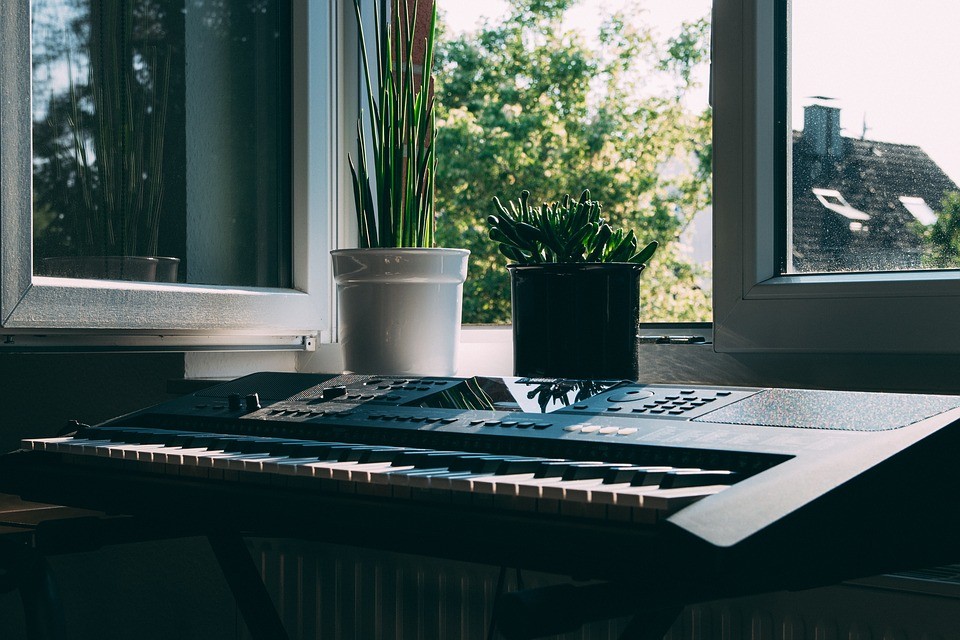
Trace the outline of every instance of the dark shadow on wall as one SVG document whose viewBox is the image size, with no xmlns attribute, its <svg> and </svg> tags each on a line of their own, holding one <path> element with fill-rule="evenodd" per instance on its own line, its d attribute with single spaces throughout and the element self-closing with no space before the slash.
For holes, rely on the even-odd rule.
<svg viewBox="0 0 960 640">
<path fill-rule="evenodd" d="M 232 598 L 208 545 L 203 537 L 112 546 L 95 551 L 50 557 L 50 563 L 61 594 L 70 640 L 114 638 L 233 640 L 239 636 L 238 621 Z M 0 386 L 4 400 L 0 421 L 0 451 L 17 449 L 22 438 L 54 435 L 70 418 L 95 423 L 172 398 L 167 392 L 168 381 L 183 378 L 183 354 L 0 354 Z M 26 638 L 21 605 L 16 593 L 0 594 L 0 635 L 4 638 Z"/>
<path fill-rule="evenodd" d="M 63 427 L 68 420 L 75 419 L 92 424 L 169 399 L 166 382 L 183 377 L 183 354 L 7 354 L 0 352 L 0 388 L 5 399 L 0 420 L 0 450 L 9 451 L 18 447 L 21 438 L 51 436 Z"/>
</svg>

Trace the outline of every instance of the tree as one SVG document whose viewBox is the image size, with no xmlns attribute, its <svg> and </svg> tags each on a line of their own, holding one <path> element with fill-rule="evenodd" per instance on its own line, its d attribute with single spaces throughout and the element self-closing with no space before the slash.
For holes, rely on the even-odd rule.
<svg viewBox="0 0 960 640">
<path fill-rule="evenodd" d="M 936 223 L 921 231 L 927 247 L 927 254 L 924 260 L 924 267 L 941 269 L 960 267 L 960 192 L 953 191 L 945 194 L 941 204 L 941 211 L 938 216 Z"/>
<path fill-rule="evenodd" d="M 706 58 L 708 25 L 706 18 L 688 24 L 666 41 L 659 41 L 652 27 L 622 12 L 605 16 L 594 43 L 587 43 L 584 33 L 564 26 L 564 16 L 577 0 L 510 0 L 510 14 L 501 24 L 486 24 L 477 32 L 441 40 L 436 90 L 439 108 L 438 153 L 441 159 L 437 179 L 438 245 L 466 247 L 473 253 L 464 299 L 464 322 L 509 322 L 509 287 L 504 262 L 487 236 L 485 219 L 492 210 L 492 198 L 516 199 L 522 189 L 529 189 L 535 199 L 548 201 L 589 188 L 612 221 L 635 229 L 642 243 L 656 238 L 663 245 L 644 277 L 644 319 L 701 320 L 709 317 L 709 294 L 697 284 L 705 275 L 700 268 L 683 259 L 674 241 L 695 214 L 709 204 L 711 112 L 691 113 L 682 100 L 694 83 L 692 69 Z"/>
</svg>

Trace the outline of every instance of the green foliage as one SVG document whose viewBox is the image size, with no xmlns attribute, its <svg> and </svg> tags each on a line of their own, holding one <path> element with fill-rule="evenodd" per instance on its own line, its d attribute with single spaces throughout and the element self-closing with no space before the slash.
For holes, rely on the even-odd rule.
<svg viewBox="0 0 960 640">
<path fill-rule="evenodd" d="M 354 0 L 357 22 L 359 27 L 364 81 L 369 106 L 365 128 L 363 113 L 358 120 L 358 160 L 349 159 L 361 247 L 429 247 L 434 245 L 435 227 L 436 130 L 434 94 L 431 90 L 437 15 L 434 4 L 432 19 L 425 35 L 416 32 L 417 1 L 411 7 L 406 0 L 379 0 L 375 12 L 376 34 L 375 82 L 368 56 L 358 0 Z M 421 37 L 426 43 L 422 82 L 415 77 L 414 45 Z M 372 139 L 372 149 L 367 149 L 367 126 Z M 392 3 L 388 14 L 387 1 Z"/>
<path fill-rule="evenodd" d="M 590 190 L 584 190 L 577 202 L 566 195 L 561 200 L 533 207 L 530 203 L 530 193 L 524 189 L 517 201 L 509 201 L 510 211 L 495 196 L 496 214 L 488 217 L 491 240 L 498 243 L 500 252 L 509 259 L 518 264 L 596 262 L 630 262 L 645 265 L 653 255 L 658 245 L 655 240 L 638 251 L 638 241 L 633 230 L 613 229 L 601 215 L 601 203 L 590 199 Z"/>
<path fill-rule="evenodd" d="M 486 227 L 489 204 L 497 194 L 531 184 L 540 193 L 578 193 L 583 184 L 590 184 L 592 197 L 607 203 L 604 212 L 610 226 L 632 228 L 639 237 L 657 238 L 662 244 L 644 279 L 644 320 L 709 320 L 710 314 L 708 287 L 697 285 L 708 278 L 671 246 L 695 215 L 710 204 L 711 113 L 692 113 L 682 102 L 693 82 L 691 70 L 706 46 L 705 22 L 686 29 L 683 43 L 672 46 L 637 18 L 621 14 L 605 15 L 595 43 L 588 44 L 579 32 L 564 27 L 562 17 L 574 0 L 511 0 L 511 14 L 500 23 L 489 23 L 477 31 L 441 41 L 437 49 L 438 154 L 442 157 L 437 176 L 437 244 L 471 250 L 470 276 L 465 284 L 464 321 L 478 323 L 510 321 L 509 281 L 495 242 L 490 241 Z"/>
<path fill-rule="evenodd" d="M 941 209 L 935 224 L 921 231 L 923 237 L 927 245 L 927 252 L 924 258 L 924 266 L 930 268 L 955 268 L 960 267 L 960 192 L 953 192 L 946 193 L 941 203 Z"/>
<path fill-rule="evenodd" d="M 67 64 L 67 92 L 51 95 L 47 106 L 48 118 L 34 125 L 35 164 L 34 179 L 35 221 L 38 255 L 55 255 L 67 249 L 77 255 L 157 256 L 160 223 L 165 189 L 163 163 L 171 77 L 171 47 L 146 44 L 137 31 L 151 16 L 136 12 L 133 3 L 113 1 L 91 4 L 88 22 L 89 44 L 78 45 L 77 57 L 88 61 L 86 82 L 81 82 L 68 46 L 60 44 L 56 51 Z"/>
</svg>

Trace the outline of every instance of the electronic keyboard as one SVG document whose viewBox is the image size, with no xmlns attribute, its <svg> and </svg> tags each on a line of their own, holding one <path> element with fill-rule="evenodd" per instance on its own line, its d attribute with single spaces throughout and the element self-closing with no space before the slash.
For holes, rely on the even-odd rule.
<svg viewBox="0 0 960 640">
<path fill-rule="evenodd" d="M 21 450 L 0 459 L 0 489 L 35 500 L 180 522 L 203 529 L 226 527 L 261 535 L 297 536 L 468 560 L 512 564 L 583 577 L 626 582 L 653 575 L 658 583 L 715 594 L 812 585 L 889 570 L 956 560 L 958 476 L 954 458 L 960 450 L 960 397 L 809 390 L 518 378 L 461 378 L 262 373 L 245 377 L 59 437 L 24 439 Z"/>
</svg>

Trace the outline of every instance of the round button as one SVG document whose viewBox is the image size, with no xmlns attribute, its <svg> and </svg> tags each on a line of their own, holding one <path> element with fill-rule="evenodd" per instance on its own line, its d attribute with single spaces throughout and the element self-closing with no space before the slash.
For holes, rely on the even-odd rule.
<svg viewBox="0 0 960 640">
<path fill-rule="evenodd" d="M 654 395 L 653 391 L 641 390 L 629 390 L 615 393 L 607 397 L 607 402 L 632 402 L 642 400 L 650 397 Z"/>
<path fill-rule="evenodd" d="M 592 433 L 600 430 L 600 426 L 596 425 L 586 425 L 580 430 L 584 433 Z"/>
</svg>

